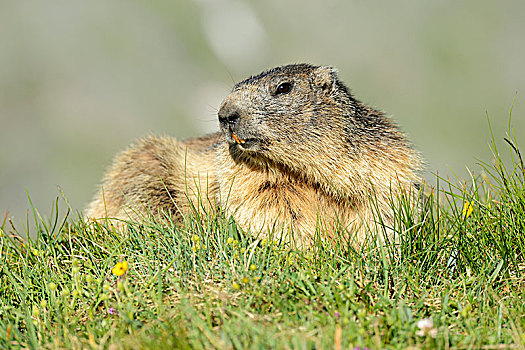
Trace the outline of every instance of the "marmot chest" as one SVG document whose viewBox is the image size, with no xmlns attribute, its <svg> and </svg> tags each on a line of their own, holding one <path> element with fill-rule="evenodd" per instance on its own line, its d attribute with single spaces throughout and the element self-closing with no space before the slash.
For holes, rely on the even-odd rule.
<svg viewBox="0 0 525 350">
<path fill-rule="evenodd" d="M 223 208 L 236 219 L 237 223 L 244 229 L 249 229 L 259 231 L 268 231 L 268 229 L 287 229 L 292 228 L 296 231 L 309 235 L 313 233 L 320 222 L 327 218 L 332 222 L 335 217 L 350 217 L 353 210 L 346 205 L 330 199 L 318 188 L 287 176 L 273 173 L 250 171 L 233 167 L 219 175 L 220 196 L 219 200 Z"/>
</svg>

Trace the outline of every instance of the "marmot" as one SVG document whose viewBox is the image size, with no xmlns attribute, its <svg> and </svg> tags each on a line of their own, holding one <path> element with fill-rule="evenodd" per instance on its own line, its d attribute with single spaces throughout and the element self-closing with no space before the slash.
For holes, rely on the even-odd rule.
<svg viewBox="0 0 525 350">
<path fill-rule="evenodd" d="M 172 138 L 151 136 L 140 140 L 116 157 L 87 213 L 92 218 L 137 219 L 141 214 L 162 212 L 179 219 L 192 208 L 214 210 L 220 207 L 233 216 L 241 228 L 263 236 L 270 231 L 291 234 L 289 238 L 302 245 L 308 245 L 318 231 L 330 236 L 344 228 L 358 244 L 363 239 L 365 230 L 374 223 L 374 212 L 379 211 L 388 225 L 392 218 L 390 199 L 400 191 L 413 190 L 419 185 L 418 176 L 422 163 L 418 154 L 393 122 L 381 112 L 358 101 L 339 79 L 334 67 L 305 64 L 291 64 L 270 69 L 236 84 L 221 105 L 218 114 L 220 132 L 180 142 Z"/>
</svg>

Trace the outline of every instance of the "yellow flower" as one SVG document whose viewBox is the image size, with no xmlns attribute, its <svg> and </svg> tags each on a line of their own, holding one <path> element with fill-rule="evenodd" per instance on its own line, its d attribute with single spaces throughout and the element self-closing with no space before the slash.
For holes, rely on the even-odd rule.
<svg viewBox="0 0 525 350">
<path fill-rule="evenodd" d="M 471 214 L 473 210 L 473 206 L 471 202 L 467 201 L 464 204 L 464 209 L 463 207 L 462 214 L 463 218 L 468 218 Z"/>
<path fill-rule="evenodd" d="M 232 237 L 228 237 L 227 242 L 227 244 L 232 244 L 234 240 L 233 239 Z"/>
<path fill-rule="evenodd" d="M 461 314 L 463 318 L 467 318 L 469 314 L 472 309 L 472 306 L 469 304 L 467 304 L 463 309 L 461 312 Z"/>
<path fill-rule="evenodd" d="M 117 276 L 121 276 L 127 271 L 128 267 L 128 262 L 126 261 L 121 261 L 123 262 L 118 262 L 111 270 L 113 274 Z"/>
</svg>

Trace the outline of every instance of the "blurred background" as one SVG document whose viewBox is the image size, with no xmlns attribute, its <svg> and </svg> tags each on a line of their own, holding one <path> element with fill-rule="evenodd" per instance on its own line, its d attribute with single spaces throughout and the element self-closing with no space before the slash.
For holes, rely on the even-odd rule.
<svg viewBox="0 0 525 350">
<path fill-rule="evenodd" d="M 525 2 L 520 0 L 458 2 L 451 0 L 428 1 L 402 0 L 394 2 L 330 0 L 320 1 L 162 0 L 92 0 L 18 1 L 0 0 L 0 226 L 6 213 L 16 222 L 25 222 L 29 203 L 26 191 L 43 216 L 49 216 L 53 202 L 62 190 L 74 210 L 82 210 L 89 201 L 112 157 L 136 138 L 150 133 L 169 134 L 182 139 L 217 130 L 216 114 L 218 106 L 235 82 L 272 66 L 297 62 L 332 65 L 338 68 L 342 79 L 362 101 L 385 111 L 397 121 L 427 161 L 426 179 L 432 179 L 432 173 L 468 179 L 467 167 L 479 172 L 478 160 L 490 162 L 488 115 L 500 147 L 508 127 L 509 111 L 515 98 L 512 123 L 519 140 L 525 130 Z"/>
</svg>

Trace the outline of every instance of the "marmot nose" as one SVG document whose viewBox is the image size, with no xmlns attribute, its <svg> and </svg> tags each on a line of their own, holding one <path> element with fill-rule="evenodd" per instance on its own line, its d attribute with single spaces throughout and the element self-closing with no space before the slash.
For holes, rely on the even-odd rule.
<svg viewBox="0 0 525 350">
<path fill-rule="evenodd" d="M 233 128 L 236 124 L 240 117 L 239 113 L 236 111 L 234 111 L 229 113 L 224 115 L 224 114 L 219 113 L 219 121 L 222 126 L 226 128 L 228 127 Z"/>
</svg>

